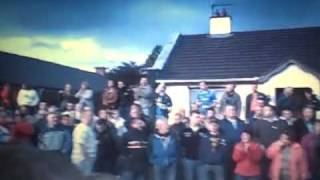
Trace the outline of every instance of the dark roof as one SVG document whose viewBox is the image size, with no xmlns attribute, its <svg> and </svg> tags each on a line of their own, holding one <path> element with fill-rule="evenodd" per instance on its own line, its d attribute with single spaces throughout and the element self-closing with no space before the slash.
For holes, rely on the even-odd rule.
<svg viewBox="0 0 320 180">
<path fill-rule="evenodd" d="M 177 40 L 175 45 L 169 56 L 165 65 L 160 74 L 158 79 L 168 80 L 203 79 L 247 78 L 260 77 L 270 72 L 282 64 L 290 60 L 294 60 L 304 65 L 313 69 L 318 73 L 320 72 L 320 27 L 311 27 L 307 28 L 288 29 L 276 30 L 271 30 L 244 32 L 235 32 L 228 36 L 221 37 L 218 36 L 214 37 L 207 34 L 197 35 L 180 35 Z"/>
<path fill-rule="evenodd" d="M 78 69 L 65 66 L 28 57 L 12 54 L 4 52 L 0 52 L 0 82 L 7 82 L 13 84 L 20 84 L 24 83 L 30 86 L 37 87 L 49 88 L 58 89 L 63 88 L 65 83 L 70 83 L 75 89 L 79 88 L 81 82 L 85 80 L 89 82 L 91 88 L 95 90 L 102 90 L 105 84 L 105 78 L 95 73 L 84 71 Z"/>
</svg>

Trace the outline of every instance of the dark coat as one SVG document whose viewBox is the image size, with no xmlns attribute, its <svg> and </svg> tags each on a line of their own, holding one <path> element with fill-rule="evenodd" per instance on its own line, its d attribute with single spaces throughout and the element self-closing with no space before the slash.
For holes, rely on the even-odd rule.
<svg viewBox="0 0 320 180">
<path fill-rule="evenodd" d="M 311 133 L 308 128 L 306 123 L 305 120 L 301 119 L 299 119 L 294 122 L 293 127 L 295 133 L 296 139 L 296 141 L 300 143 L 301 140 L 303 136 L 309 133 Z M 315 120 L 313 119 L 311 119 L 307 122 L 312 126 L 314 126 L 314 122 Z"/>
<path fill-rule="evenodd" d="M 255 113 L 250 111 L 251 103 L 253 95 L 252 93 L 250 94 L 246 97 L 246 117 L 247 119 L 251 118 L 254 114 Z M 268 104 L 269 100 L 269 99 L 265 94 L 258 92 L 257 93 L 257 99 L 263 100 L 265 104 Z"/>
</svg>

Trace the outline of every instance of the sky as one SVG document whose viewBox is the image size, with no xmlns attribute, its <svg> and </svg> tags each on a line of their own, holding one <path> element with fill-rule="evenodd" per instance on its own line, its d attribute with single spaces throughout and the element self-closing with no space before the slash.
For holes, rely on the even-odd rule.
<svg viewBox="0 0 320 180">
<path fill-rule="evenodd" d="M 0 0 L 0 51 L 8 52 L 40 59 L 86 70 L 93 71 L 96 66 L 114 67 L 125 61 L 133 61 L 139 64 L 143 64 L 155 45 L 165 45 L 176 34 L 208 34 L 210 11 L 210 0 Z M 320 0 L 215 0 L 214 3 L 228 3 L 232 4 L 227 9 L 232 18 L 232 31 L 247 31 L 316 26 L 320 26 Z"/>
</svg>

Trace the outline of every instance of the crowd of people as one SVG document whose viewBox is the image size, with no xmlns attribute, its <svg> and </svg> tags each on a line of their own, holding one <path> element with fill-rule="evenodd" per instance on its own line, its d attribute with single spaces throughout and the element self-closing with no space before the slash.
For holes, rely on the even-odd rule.
<svg viewBox="0 0 320 180">
<path fill-rule="evenodd" d="M 101 96 L 101 106 L 97 106 L 93 101 L 93 92 L 90 88 L 88 82 L 83 82 L 78 91 L 74 92 L 70 84 L 66 84 L 64 89 L 58 92 L 60 97 L 60 103 L 58 107 L 42 101 L 36 90 L 23 85 L 17 96 L 18 108 L 13 108 L 8 98 L 9 85 L 4 85 L 1 90 L 0 125 L 0 144 L 7 144 L 17 143 L 34 146 L 43 151 L 48 151 L 59 154 L 69 159 L 83 174 L 88 175 L 94 172 L 101 173 L 111 173 L 124 180 L 144 180 L 148 179 L 163 180 L 174 180 L 178 179 L 193 180 L 204 180 L 208 179 L 223 180 L 256 180 L 260 179 L 283 180 L 320 180 L 320 120 L 316 120 L 316 112 L 320 107 L 319 101 L 309 88 L 305 92 L 305 100 L 297 102 L 293 97 L 294 88 L 285 88 L 281 97 L 273 105 L 268 96 L 258 91 L 258 85 L 252 85 L 252 92 L 246 97 L 245 120 L 240 119 L 242 105 L 240 96 L 236 91 L 236 84 L 228 84 L 221 98 L 217 98 L 215 92 L 210 90 L 206 82 L 199 82 L 200 90 L 195 101 L 191 106 L 191 112 L 187 113 L 183 108 L 177 112 L 172 112 L 173 103 L 170 96 L 166 92 L 166 86 L 160 83 L 155 90 L 149 83 L 147 77 L 142 77 L 139 84 L 134 88 L 128 88 L 123 81 L 116 82 L 109 80 Z"/>
</svg>

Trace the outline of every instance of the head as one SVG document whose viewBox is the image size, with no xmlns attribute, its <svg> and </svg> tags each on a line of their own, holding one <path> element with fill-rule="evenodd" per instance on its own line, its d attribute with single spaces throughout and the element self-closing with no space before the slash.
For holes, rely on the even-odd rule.
<svg viewBox="0 0 320 180">
<path fill-rule="evenodd" d="M 125 87 L 125 83 L 122 81 L 118 81 L 117 85 L 119 89 L 124 88 Z"/>
<path fill-rule="evenodd" d="M 66 126 L 71 126 L 72 124 L 71 119 L 69 114 L 64 114 L 63 112 L 62 116 L 61 123 L 62 124 Z"/>
<path fill-rule="evenodd" d="M 166 87 L 165 84 L 162 83 L 158 85 L 157 89 L 158 93 L 164 93 L 166 91 Z"/>
<path fill-rule="evenodd" d="M 91 109 L 87 109 L 85 107 L 81 114 L 81 122 L 86 125 L 90 125 L 92 121 L 92 115 L 93 117 L 92 111 Z"/>
<path fill-rule="evenodd" d="M 206 125 L 207 130 L 212 133 L 218 133 L 219 131 L 219 126 L 220 128 L 218 120 L 210 120 Z"/>
<path fill-rule="evenodd" d="M 192 103 L 191 106 L 191 111 L 198 111 L 199 109 L 199 105 L 196 103 Z"/>
<path fill-rule="evenodd" d="M 284 132 L 280 134 L 280 136 L 279 140 L 286 146 L 290 145 L 290 143 L 291 145 L 293 141 L 294 143 L 295 136 L 294 132 L 291 130 L 285 130 Z"/>
<path fill-rule="evenodd" d="M 230 84 L 226 85 L 226 92 L 234 92 L 234 91 L 236 87 L 236 85 L 234 84 Z"/>
<path fill-rule="evenodd" d="M 67 92 L 71 92 L 72 88 L 71 84 L 67 83 L 66 85 L 65 83 L 64 90 Z"/>
<path fill-rule="evenodd" d="M 283 111 L 282 109 L 281 115 L 284 119 L 288 120 L 292 118 L 293 118 L 293 114 L 292 110 L 288 109 L 284 109 Z"/>
<path fill-rule="evenodd" d="M 66 110 L 70 111 L 74 110 L 74 105 L 75 104 L 68 102 L 66 106 Z"/>
<path fill-rule="evenodd" d="M 313 95 L 313 90 L 310 88 L 306 89 L 306 91 L 305 89 L 304 94 L 307 99 L 311 99 Z"/>
<path fill-rule="evenodd" d="M 52 105 L 48 107 L 48 112 L 50 113 L 54 113 L 58 112 L 58 108 L 55 106 Z"/>
<path fill-rule="evenodd" d="M 284 95 L 289 97 L 289 96 L 293 95 L 294 91 L 294 88 L 290 87 L 286 87 L 283 91 L 283 93 Z"/>
<path fill-rule="evenodd" d="M 263 107 L 263 117 L 266 118 L 270 118 L 274 117 L 274 107 L 270 105 L 267 105 Z"/>
<path fill-rule="evenodd" d="M 100 120 L 97 121 L 95 125 L 95 130 L 99 133 L 103 132 L 107 129 L 106 122 L 100 119 Z"/>
<path fill-rule="evenodd" d="M 45 102 L 40 102 L 39 105 L 39 110 L 46 110 L 47 108 L 47 103 Z"/>
<path fill-rule="evenodd" d="M 130 117 L 133 118 L 139 118 L 137 119 L 141 118 L 142 114 L 142 111 L 140 106 L 136 104 L 132 104 L 134 105 L 131 105 L 130 110 Z"/>
<path fill-rule="evenodd" d="M 115 82 L 112 80 L 108 80 L 107 83 L 107 87 L 114 87 L 115 86 Z"/>
<path fill-rule="evenodd" d="M 50 112 L 47 116 L 47 121 L 48 125 L 53 126 L 57 125 L 58 123 L 58 115 L 56 113 L 52 112 Z"/>
<path fill-rule="evenodd" d="M 200 124 L 200 113 L 197 111 L 192 111 L 191 113 L 190 122 L 190 126 L 199 126 Z"/>
<path fill-rule="evenodd" d="M 315 114 L 314 109 L 311 107 L 304 107 L 302 110 L 302 115 L 303 119 L 308 121 L 309 120 L 313 119 Z"/>
<path fill-rule="evenodd" d="M 227 105 L 226 107 L 225 105 L 224 114 L 226 118 L 228 118 L 233 119 L 231 118 L 236 118 L 237 116 L 237 114 L 235 106 L 231 105 Z"/>
<path fill-rule="evenodd" d="M 180 113 L 175 113 L 174 116 L 174 123 L 177 124 L 181 123 L 182 121 L 182 117 Z"/>
<path fill-rule="evenodd" d="M 116 119 L 120 118 L 120 114 L 119 110 L 114 110 L 110 113 L 113 113 L 111 114 L 112 118 Z"/>
<path fill-rule="evenodd" d="M 242 132 L 241 135 L 241 142 L 246 143 L 247 143 L 251 141 L 251 132 L 248 130 L 246 130 Z"/>
<path fill-rule="evenodd" d="M 108 115 L 106 110 L 105 109 L 101 109 L 100 111 L 99 109 L 98 115 L 99 119 L 102 119 L 107 120 L 108 119 Z"/>
<path fill-rule="evenodd" d="M 148 78 L 146 77 L 142 77 L 140 80 L 140 84 L 141 86 L 145 86 L 148 85 Z"/>
<path fill-rule="evenodd" d="M 81 104 L 78 103 L 74 105 L 76 106 L 74 107 L 75 111 L 76 111 L 80 112 L 82 109 L 82 108 Z"/>
<path fill-rule="evenodd" d="M 89 86 L 88 82 L 84 81 L 83 81 L 80 86 L 81 89 L 88 89 L 89 87 Z"/>
<path fill-rule="evenodd" d="M 158 133 L 161 134 L 165 134 L 169 133 L 169 126 L 167 120 L 168 119 L 158 119 L 156 122 L 155 126 Z"/>
<path fill-rule="evenodd" d="M 206 115 L 208 119 L 215 118 L 215 111 L 213 109 L 209 109 L 208 108 L 207 113 Z"/>
<path fill-rule="evenodd" d="M 145 122 L 143 120 L 139 119 L 132 119 L 130 125 L 131 128 L 138 130 L 143 130 L 145 127 Z"/>
<path fill-rule="evenodd" d="M 255 110 L 255 116 L 257 116 L 258 117 L 263 116 L 263 107 L 259 106 L 257 106 Z"/>
<path fill-rule="evenodd" d="M 208 86 L 205 81 L 203 81 L 199 83 L 199 88 L 202 90 L 207 90 L 208 88 Z"/>
</svg>

